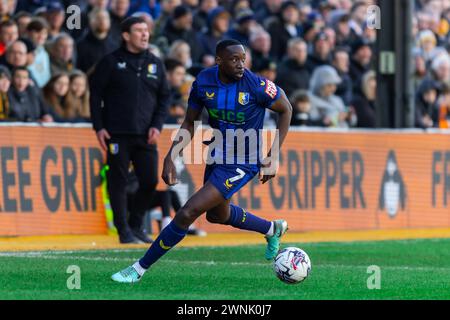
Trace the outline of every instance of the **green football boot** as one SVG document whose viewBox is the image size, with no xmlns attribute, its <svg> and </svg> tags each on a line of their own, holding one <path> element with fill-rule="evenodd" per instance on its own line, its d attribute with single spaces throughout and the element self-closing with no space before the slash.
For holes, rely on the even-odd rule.
<svg viewBox="0 0 450 320">
<path fill-rule="evenodd" d="M 265 236 L 267 243 L 267 245 L 265 253 L 265 257 L 267 260 L 271 260 L 275 258 L 280 248 L 280 241 L 281 237 L 285 234 L 288 229 L 288 226 L 287 221 L 283 220 L 275 220 L 274 222 L 273 220 L 274 228 L 274 232 L 272 236 Z"/>
<path fill-rule="evenodd" d="M 133 283 L 138 282 L 142 278 L 133 266 L 130 266 L 116 273 L 111 277 L 113 281 L 119 282 L 122 283 Z"/>
</svg>

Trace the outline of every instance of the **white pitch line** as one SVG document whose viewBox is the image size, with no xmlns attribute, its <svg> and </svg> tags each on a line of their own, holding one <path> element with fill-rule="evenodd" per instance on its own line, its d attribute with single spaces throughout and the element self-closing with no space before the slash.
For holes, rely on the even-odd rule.
<svg viewBox="0 0 450 320">
<path fill-rule="evenodd" d="M 55 260 L 62 259 L 76 260 L 99 261 L 122 261 L 133 262 L 137 259 L 129 258 L 122 258 L 100 257 L 73 256 L 66 256 L 58 254 L 55 255 L 36 252 L 29 253 L 17 252 L 12 253 L 0 253 L 0 257 L 25 258 L 35 258 Z M 235 262 L 230 262 L 205 261 L 199 260 L 195 261 L 170 259 L 164 259 L 160 262 L 173 263 L 197 264 L 206 265 L 216 265 L 220 264 L 241 265 L 262 266 L 266 266 L 269 264 L 257 263 Z"/>
<path fill-rule="evenodd" d="M 8 251 L 0 252 L 0 256 L 3 253 L 13 253 L 48 254 L 60 255 L 77 253 L 84 252 L 104 252 L 104 251 L 116 253 L 137 252 L 143 253 L 147 248 L 129 248 L 117 249 L 83 248 L 85 249 L 69 250 L 52 250 L 30 251 Z M 340 246 L 348 246 L 361 243 L 362 244 L 372 243 L 374 240 L 360 240 L 356 241 L 348 241 L 340 242 L 332 241 L 303 243 L 310 247 L 315 247 L 328 246 L 332 243 L 336 243 Z M 394 241 L 399 244 L 406 245 L 410 245 L 411 243 L 415 243 L 425 241 L 435 242 L 442 241 L 443 238 L 419 238 L 417 239 L 392 239 L 380 240 L 376 242 L 390 241 Z M 175 250 L 184 251 L 188 250 L 193 251 L 201 249 L 221 249 L 225 247 L 221 246 L 198 246 L 196 247 L 184 246 L 174 248 Z M 284 246 L 294 245 L 299 245 L 299 242 L 285 242 Z M 244 244 L 241 246 L 249 247 L 258 246 L 262 244 Z"/>
<path fill-rule="evenodd" d="M 133 258 L 122 258 L 100 257 L 72 256 L 65 256 L 59 253 L 57 254 L 49 254 L 42 252 L 12 252 L 10 253 L 6 252 L 0 253 L 0 257 L 25 258 L 36 258 L 54 260 L 64 259 L 73 260 L 98 261 L 133 262 L 137 260 Z M 271 267 L 270 263 L 235 262 L 223 261 L 205 261 L 199 260 L 195 261 L 171 259 L 163 259 L 158 263 L 169 263 L 203 265 L 208 265 L 212 266 L 217 265 L 246 266 Z M 425 267 L 403 266 L 380 266 L 381 270 L 385 269 L 392 270 L 403 270 L 410 271 L 408 270 L 423 271 L 450 271 L 450 267 Z M 313 263 L 313 267 L 326 268 L 362 269 L 367 269 L 367 266 L 355 265 L 322 264 L 314 265 Z"/>
</svg>

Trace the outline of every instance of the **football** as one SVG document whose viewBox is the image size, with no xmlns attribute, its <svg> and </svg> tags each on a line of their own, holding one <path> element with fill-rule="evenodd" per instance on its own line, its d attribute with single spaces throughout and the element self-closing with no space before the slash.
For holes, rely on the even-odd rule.
<svg viewBox="0 0 450 320">
<path fill-rule="evenodd" d="M 301 282 L 307 278 L 311 270 L 311 262 L 309 257 L 306 252 L 299 248 L 293 247 L 288 247 L 279 251 L 279 252 L 274 261 L 274 270 L 277 277 L 282 281 L 289 284 L 296 284 Z"/>
</svg>

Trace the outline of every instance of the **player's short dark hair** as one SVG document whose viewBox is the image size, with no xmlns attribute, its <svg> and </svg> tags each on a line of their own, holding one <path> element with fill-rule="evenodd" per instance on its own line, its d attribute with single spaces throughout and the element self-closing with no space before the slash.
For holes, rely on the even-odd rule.
<svg viewBox="0 0 450 320">
<path fill-rule="evenodd" d="M 133 25 L 141 23 L 146 23 L 146 21 L 141 17 L 132 16 L 127 18 L 121 23 L 120 28 L 121 26 L 121 32 L 127 32 L 129 33 Z"/>
<path fill-rule="evenodd" d="M 27 26 L 26 30 L 29 32 L 36 31 L 34 32 L 39 32 L 45 29 L 49 30 L 49 26 L 47 22 L 44 18 L 38 17 L 34 17 Z"/>
<path fill-rule="evenodd" d="M 167 58 L 164 62 L 166 70 L 166 71 L 170 72 L 174 70 L 179 67 L 184 67 L 183 63 L 182 63 L 178 60 L 171 58 Z"/>
<path fill-rule="evenodd" d="M 243 44 L 234 39 L 225 39 L 227 40 L 223 40 L 217 43 L 215 53 L 216 51 L 216 56 L 219 56 L 227 47 L 237 45 L 241 45 Z"/>
</svg>

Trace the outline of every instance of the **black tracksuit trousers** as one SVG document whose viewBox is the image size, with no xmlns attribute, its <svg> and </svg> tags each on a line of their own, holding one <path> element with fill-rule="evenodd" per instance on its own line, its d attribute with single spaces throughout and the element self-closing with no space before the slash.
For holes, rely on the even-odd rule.
<svg viewBox="0 0 450 320">
<path fill-rule="evenodd" d="M 108 175 L 108 189 L 110 201 L 114 216 L 114 224 L 118 231 L 120 239 L 129 238 L 131 231 L 130 229 L 141 230 L 145 212 L 150 208 L 151 200 L 154 194 L 158 180 L 158 154 L 156 145 L 148 145 L 146 136 L 130 135 L 112 135 L 108 143 L 108 149 L 107 162 L 109 166 Z M 139 183 L 139 188 L 134 196 L 131 208 L 127 207 L 127 184 L 130 161 L 133 165 L 135 173 Z M 129 210 L 129 217 L 126 216 Z"/>
</svg>

